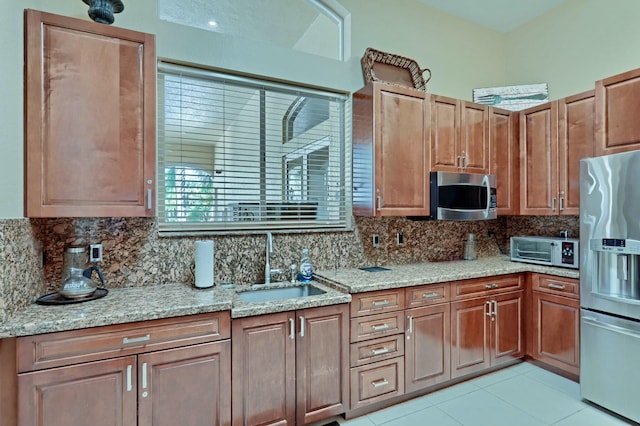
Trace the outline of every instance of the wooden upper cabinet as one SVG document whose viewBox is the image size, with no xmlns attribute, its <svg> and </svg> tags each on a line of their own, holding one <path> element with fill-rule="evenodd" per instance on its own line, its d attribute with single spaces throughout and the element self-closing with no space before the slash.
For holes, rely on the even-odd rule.
<svg viewBox="0 0 640 426">
<path fill-rule="evenodd" d="M 476 173 L 489 173 L 489 166 L 488 107 L 486 106 L 442 96 L 433 96 L 431 102 L 431 142 L 431 171 L 444 171 Z"/>
<path fill-rule="evenodd" d="M 153 216 L 155 212 L 155 41 L 154 36 L 88 21 L 31 10 L 26 10 L 25 19 L 25 217 L 72 217 Z"/>
<path fill-rule="evenodd" d="M 558 105 L 557 100 L 520 111 L 520 170 L 521 174 L 520 191 L 520 213 L 527 215 L 548 215 L 557 214 L 558 210 L 557 181 L 558 170 L 557 151 L 557 111 Z"/>
<path fill-rule="evenodd" d="M 596 140 L 595 155 L 604 155 L 640 149 L 640 121 L 637 117 L 640 113 L 640 69 L 636 69 L 597 81 L 595 91 L 595 130 Z"/>
<path fill-rule="evenodd" d="M 558 129 L 558 160 L 559 174 L 558 178 L 559 214 L 566 214 L 579 215 L 580 190 L 580 159 L 594 156 L 594 90 L 586 92 L 559 100 L 558 105 L 559 122 Z"/>
<path fill-rule="evenodd" d="M 362 216 L 429 216 L 429 134 L 428 129 L 430 112 L 427 93 L 418 90 L 384 83 L 376 82 L 368 85 L 353 95 L 353 213 Z"/>
<path fill-rule="evenodd" d="M 489 172 L 496 176 L 497 205 L 498 215 L 514 215 L 519 213 L 519 155 L 518 120 L 519 114 L 490 106 L 489 111 L 489 131 L 490 165 Z"/>
</svg>

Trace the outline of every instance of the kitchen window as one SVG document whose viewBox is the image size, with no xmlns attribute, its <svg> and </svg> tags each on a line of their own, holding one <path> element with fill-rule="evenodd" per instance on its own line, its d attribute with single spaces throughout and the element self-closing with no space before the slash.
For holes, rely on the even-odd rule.
<svg viewBox="0 0 640 426">
<path fill-rule="evenodd" d="M 158 68 L 158 218 L 160 233 L 252 231 L 257 230 L 337 230 L 349 228 L 351 214 L 349 137 L 350 100 L 344 94 L 279 83 L 161 62 Z"/>
</svg>

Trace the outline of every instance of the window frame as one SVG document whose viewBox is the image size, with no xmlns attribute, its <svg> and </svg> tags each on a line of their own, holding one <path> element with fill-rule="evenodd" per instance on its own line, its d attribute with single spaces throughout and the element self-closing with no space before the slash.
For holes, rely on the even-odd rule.
<svg viewBox="0 0 640 426">
<path fill-rule="evenodd" d="M 343 214 L 337 220 L 323 220 L 319 218 L 302 220 L 304 207 L 300 211 L 297 220 L 261 220 L 249 223 L 238 220 L 222 220 L 210 222 L 168 222 L 165 217 L 164 199 L 165 181 L 165 167 L 181 167 L 177 163 L 164 161 L 164 147 L 176 143 L 162 140 L 164 122 L 163 118 L 162 105 L 158 105 L 157 192 L 157 217 L 159 234 L 168 236 L 175 235 L 205 235 L 251 233 L 270 231 L 286 233 L 350 231 L 353 229 L 352 206 L 351 116 L 351 97 L 346 93 L 329 89 L 320 89 L 302 84 L 278 80 L 245 76 L 224 70 L 188 66 L 160 59 L 158 66 L 158 74 L 183 74 L 191 77 L 221 79 L 237 84 L 249 84 L 289 93 L 328 96 L 341 102 L 339 108 L 341 119 L 339 134 L 341 141 L 330 143 L 335 148 L 337 143 L 339 158 L 340 175 L 342 178 L 340 182 L 342 195 L 338 199 L 338 205 Z M 287 205 L 285 179 L 285 154 L 278 172 L 282 177 L 281 181 L 282 203 Z M 283 145 L 287 142 L 283 125 L 283 136 L 278 144 Z M 163 79 L 158 78 L 158 91 L 163 90 Z M 271 167 L 270 173 L 277 172 Z M 293 151 L 303 151 L 304 147 Z M 260 203 L 260 209 L 266 208 Z M 318 144 L 320 140 L 309 145 Z M 208 172 L 212 171 L 200 169 Z"/>
</svg>

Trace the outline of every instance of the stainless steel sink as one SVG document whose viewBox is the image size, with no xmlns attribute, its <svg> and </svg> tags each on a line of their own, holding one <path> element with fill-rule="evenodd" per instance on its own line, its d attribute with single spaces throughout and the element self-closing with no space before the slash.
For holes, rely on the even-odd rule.
<svg viewBox="0 0 640 426">
<path fill-rule="evenodd" d="M 248 290 L 244 290 L 237 293 L 240 299 L 245 302 L 265 302 L 274 300 L 298 298 L 325 294 L 326 292 L 323 290 L 310 284 L 301 284 L 293 286 L 271 288 L 267 287 L 256 288 Z"/>
</svg>

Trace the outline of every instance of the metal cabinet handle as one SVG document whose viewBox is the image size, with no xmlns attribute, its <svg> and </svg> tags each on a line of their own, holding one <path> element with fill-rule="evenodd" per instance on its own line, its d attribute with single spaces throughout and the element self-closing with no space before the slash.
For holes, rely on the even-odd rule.
<svg viewBox="0 0 640 426">
<path fill-rule="evenodd" d="M 485 288 L 488 289 L 494 289 L 499 287 L 499 285 L 494 283 L 490 284 L 485 285 Z"/>
<path fill-rule="evenodd" d="M 430 293 L 423 294 L 423 299 L 429 299 L 438 298 L 440 295 L 438 293 L 434 292 Z"/>
<path fill-rule="evenodd" d="M 289 319 L 290 325 L 290 332 L 289 336 L 291 340 L 295 339 L 295 322 L 293 318 L 291 318 Z"/>
<path fill-rule="evenodd" d="M 411 316 L 407 316 L 409 325 L 407 333 L 408 331 L 409 335 L 411 333 L 413 333 L 413 317 Z"/>
<path fill-rule="evenodd" d="M 547 286 L 551 289 L 561 290 L 565 290 L 566 286 L 564 285 L 562 285 L 551 283 Z"/>
<path fill-rule="evenodd" d="M 148 189 L 147 192 L 147 210 L 151 210 L 152 208 L 152 189 Z"/>
<path fill-rule="evenodd" d="M 382 207 L 382 200 L 381 196 L 377 196 L 377 211 L 381 211 Z"/>
<path fill-rule="evenodd" d="M 468 166 L 468 158 L 466 155 L 462 157 L 463 159 L 463 168 L 467 168 Z"/>
<path fill-rule="evenodd" d="M 378 307 L 385 306 L 390 304 L 389 300 L 385 300 L 387 299 L 380 301 L 373 301 L 372 304 L 374 307 Z"/>
<path fill-rule="evenodd" d="M 150 334 L 147 334 L 147 335 L 139 337 L 129 338 L 127 337 L 123 338 L 123 344 L 129 344 L 145 342 L 150 340 Z"/>
<path fill-rule="evenodd" d="M 148 392 L 146 390 L 148 386 L 147 371 L 147 364 L 145 361 L 142 366 L 142 387 L 143 391 L 141 395 L 144 399 L 148 396 Z"/>
<path fill-rule="evenodd" d="M 302 316 L 299 317 L 300 321 L 300 337 L 304 337 L 305 331 L 305 318 Z"/>
<path fill-rule="evenodd" d="M 563 211 L 564 209 L 564 197 L 560 197 L 559 200 L 559 211 Z"/>
<path fill-rule="evenodd" d="M 132 371 L 132 366 L 128 364 L 126 374 L 127 388 L 127 392 L 131 392 L 132 390 L 132 375 L 131 377 Z"/>
<path fill-rule="evenodd" d="M 388 380 L 384 379 L 379 379 L 381 380 L 372 381 L 371 383 L 374 388 L 376 388 L 387 385 L 389 384 Z"/>
<path fill-rule="evenodd" d="M 551 210 L 554 211 L 555 211 L 556 198 L 554 198 L 556 197 L 552 198 L 551 206 Z"/>
<path fill-rule="evenodd" d="M 497 301 L 493 300 L 495 301 L 492 301 L 493 307 L 493 314 L 492 321 L 497 315 Z"/>
<path fill-rule="evenodd" d="M 487 311 L 486 316 L 492 317 L 492 306 L 491 301 L 487 301 L 485 302 L 487 306 Z"/>
<path fill-rule="evenodd" d="M 379 331 L 386 330 L 390 328 L 389 324 L 385 323 L 384 324 L 378 325 L 372 325 L 371 328 L 375 331 Z"/>
<path fill-rule="evenodd" d="M 461 161 L 462 157 L 461 156 L 457 156 L 456 159 L 456 161 L 457 165 L 456 163 L 457 168 L 462 168 L 462 164 Z"/>
<path fill-rule="evenodd" d="M 372 349 L 371 352 L 372 355 L 380 355 L 388 353 L 390 351 L 389 348 L 385 347 L 378 349 Z"/>
</svg>

